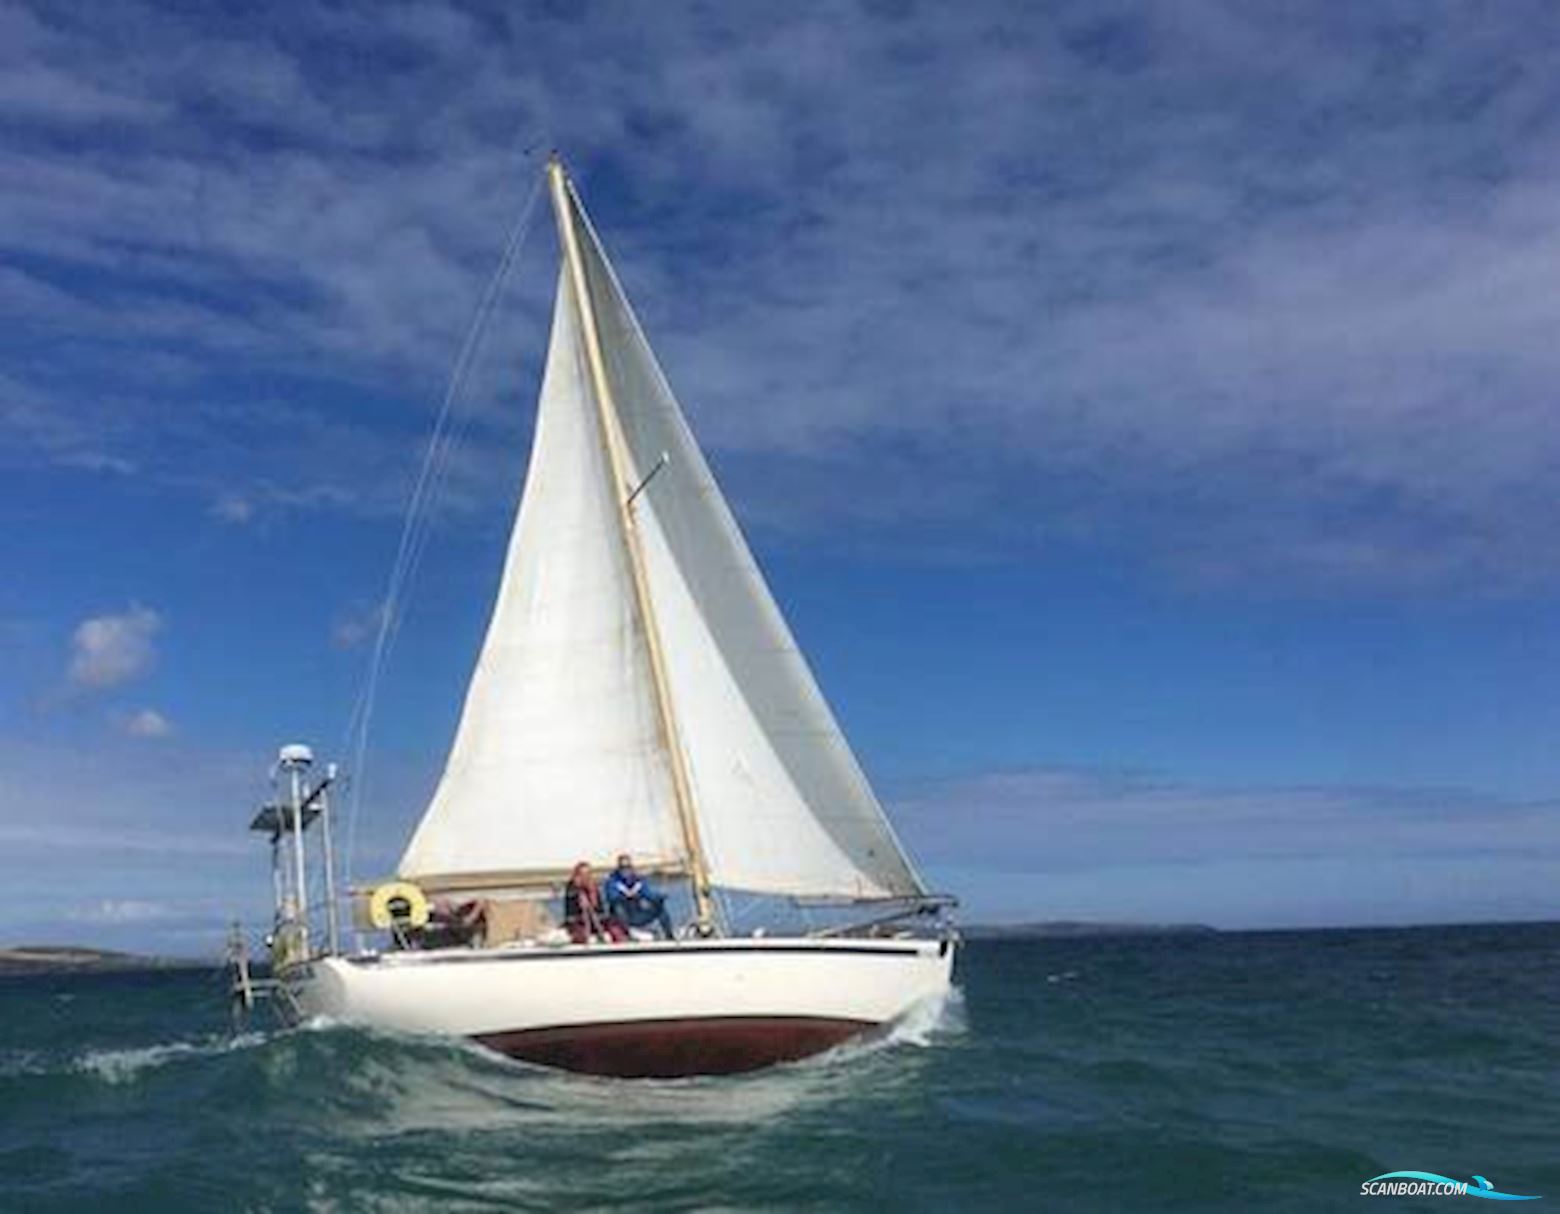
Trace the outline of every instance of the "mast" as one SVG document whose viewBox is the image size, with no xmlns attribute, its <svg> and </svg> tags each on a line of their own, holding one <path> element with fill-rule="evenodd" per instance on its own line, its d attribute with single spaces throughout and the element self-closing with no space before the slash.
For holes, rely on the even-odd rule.
<svg viewBox="0 0 1560 1214">
<path fill-rule="evenodd" d="M 688 857 L 697 921 L 701 932 L 710 932 L 714 923 L 711 886 L 693 801 L 692 790 L 671 699 L 659 631 L 654 614 L 632 499 L 639 490 L 630 493 L 629 457 L 606 370 L 596 320 L 570 204 L 571 187 L 560 159 L 555 152 L 548 160 L 547 175 L 565 263 L 573 290 L 602 437 L 614 480 L 613 491 L 640 616 L 645 635 L 662 738 L 669 760 L 680 827 Z"/>
</svg>

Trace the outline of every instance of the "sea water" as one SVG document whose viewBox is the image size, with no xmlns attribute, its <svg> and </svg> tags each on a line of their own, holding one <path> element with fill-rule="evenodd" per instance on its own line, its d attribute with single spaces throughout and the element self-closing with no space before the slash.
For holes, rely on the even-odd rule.
<svg viewBox="0 0 1560 1214">
<path fill-rule="evenodd" d="M 641 1210 L 1227 1210 L 1442 1209 L 1470 1198 L 1362 1197 L 1361 1183 L 1393 1170 L 1488 1178 L 1495 1190 L 1560 1204 L 1560 924 L 970 942 L 960 958 L 955 996 L 883 1041 L 747 1076 L 675 1081 L 618 1081 L 547 1072 L 452 1041 L 375 1034 L 337 1025 L 230 1031 L 221 973 L 199 970 L 0 979 L 0 1210 L 396 1210 L 593 1209 L 632 1205 Z"/>
</svg>

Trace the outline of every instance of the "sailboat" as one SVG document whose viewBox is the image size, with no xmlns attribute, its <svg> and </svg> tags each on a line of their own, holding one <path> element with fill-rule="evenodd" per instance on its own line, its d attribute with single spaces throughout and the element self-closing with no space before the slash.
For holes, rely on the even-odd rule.
<svg viewBox="0 0 1560 1214">
<path fill-rule="evenodd" d="M 271 938 L 276 997 L 290 1019 L 321 1016 L 388 1029 L 466 1037 L 523 1061 L 619 1077 L 733 1073 L 812 1055 L 859 1035 L 878 1033 L 948 992 L 958 941 L 945 898 L 931 894 L 895 834 L 791 634 L 673 395 L 564 166 L 554 155 L 545 172 L 562 251 L 532 451 L 494 607 L 443 774 L 391 880 L 356 892 L 359 921 L 388 931 L 383 945 L 343 948 L 330 891 L 328 939 L 316 946 L 308 918 L 305 831 L 323 822 L 325 873 L 330 874 L 328 778 L 309 788 L 312 751 L 285 747 L 277 771 L 291 774 L 291 792 L 261 810 L 252 826 L 270 835 L 278 906 Z M 584 859 L 601 871 L 625 851 L 658 883 L 687 890 L 687 921 L 673 939 L 574 942 L 558 930 L 554 912 L 571 868 Z M 733 897 L 826 914 L 827 926 L 737 927 L 729 906 Z M 455 901 L 480 904 L 485 927 L 475 940 L 436 939 L 425 926 L 431 909 Z"/>
</svg>

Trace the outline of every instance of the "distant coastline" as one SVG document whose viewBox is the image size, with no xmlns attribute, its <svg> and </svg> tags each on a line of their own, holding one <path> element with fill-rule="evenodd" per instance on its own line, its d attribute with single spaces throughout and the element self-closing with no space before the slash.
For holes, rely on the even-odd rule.
<svg viewBox="0 0 1560 1214">
<path fill-rule="evenodd" d="M 1161 935 L 1215 935 L 1220 930 L 1208 925 L 1192 923 L 1151 923 L 1072 921 L 1044 921 L 1014 924 L 971 924 L 961 926 L 961 933 L 968 939 L 983 940 Z"/>
<path fill-rule="evenodd" d="M 28 974 L 151 970 L 200 967 L 203 963 L 199 961 L 140 955 L 85 947 L 31 945 L 0 948 L 0 976 Z"/>
</svg>

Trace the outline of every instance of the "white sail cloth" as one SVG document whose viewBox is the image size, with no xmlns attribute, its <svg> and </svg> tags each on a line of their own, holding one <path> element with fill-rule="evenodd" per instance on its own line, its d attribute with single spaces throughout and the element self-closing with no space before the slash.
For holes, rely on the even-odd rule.
<svg viewBox="0 0 1560 1214">
<path fill-rule="evenodd" d="M 586 274 L 615 404 L 640 478 L 665 454 L 669 461 L 635 502 L 655 618 L 659 626 L 678 729 L 686 754 L 709 868 L 717 884 L 770 893 L 867 897 L 919 893 L 922 888 L 776 605 L 587 219 L 577 214 Z"/>
<path fill-rule="evenodd" d="M 657 719 L 654 686 L 617 503 L 611 471 L 585 361 L 577 309 L 565 276 L 560 285 L 531 467 L 500 593 L 444 779 L 401 864 L 402 875 L 535 869 L 575 856 L 606 857 L 620 850 L 667 857 L 683 854 L 668 759 Z M 694 814 L 713 884 L 762 893 L 869 898 L 924 892 L 787 627 L 721 494 L 587 220 L 572 195 L 567 216 L 578 239 L 610 391 L 632 466 L 623 473 L 636 486 L 668 458 L 633 503 L 653 626 L 660 639 L 671 711 L 690 781 Z"/>
<path fill-rule="evenodd" d="M 682 844 L 646 654 L 610 476 L 584 368 L 576 305 L 566 279 L 560 278 L 529 471 L 492 617 L 441 782 L 398 867 L 409 879 L 567 868 L 583 857 L 597 862 L 625 849 L 645 858 L 679 858 Z"/>
</svg>

